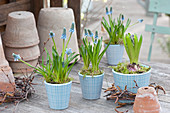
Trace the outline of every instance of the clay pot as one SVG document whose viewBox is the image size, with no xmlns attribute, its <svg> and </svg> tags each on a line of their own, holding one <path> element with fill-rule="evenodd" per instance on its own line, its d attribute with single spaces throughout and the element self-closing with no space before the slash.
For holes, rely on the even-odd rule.
<svg viewBox="0 0 170 113">
<path fill-rule="evenodd" d="M 8 63 L 6 59 L 5 58 L 5 57 L 2 44 L 1 35 L 0 36 L 0 62 L 1 60 L 0 65 L 0 91 L 10 92 L 14 92 L 15 84 L 15 83 L 13 75 L 11 68 L 10 68 Z M 2 98 L 3 97 L 0 97 L 0 101 Z"/>
<path fill-rule="evenodd" d="M 19 61 L 9 61 L 9 63 L 14 73 L 17 74 L 21 73 L 21 74 L 25 73 L 24 74 L 33 72 L 34 69 Z M 38 61 L 38 58 L 33 60 L 27 61 L 26 62 L 28 63 L 32 65 L 32 66 L 36 66 Z"/>
<path fill-rule="evenodd" d="M 8 14 L 7 24 L 5 32 L 3 39 L 5 46 L 9 47 L 18 48 L 29 47 L 35 45 L 37 45 L 39 43 L 39 39 L 36 27 L 36 25 L 35 21 L 34 16 L 31 12 L 25 11 L 17 11 Z"/>
<path fill-rule="evenodd" d="M 12 68 L 14 73 L 22 73 L 31 72 L 34 70 L 23 63 L 19 61 L 15 62 L 14 61 L 12 54 L 12 53 L 19 54 L 22 58 L 25 61 L 33 65 L 34 66 L 36 65 L 38 61 L 38 57 L 40 56 L 40 53 L 38 45 L 39 43 L 39 39 L 35 21 L 34 16 L 31 12 L 25 11 L 18 11 L 10 13 L 9 13 L 7 21 L 7 25 L 5 33 L 3 39 L 3 41 L 5 45 L 5 53 L 6 57 L 10 64 L 11 68 Z"/>
<path fill-rule="evenodd" d="M 39 44 L 41 53 L 43 51 L 44 43 L 49 37 L 50 30 L 51 32 L 52 30 L 55 34 L 55 40 L 56 44 L 59 54 L 61 54 L 62 50 L 62 48 L 63 40 L 61 39 L 60 38 L 62 34 L 63 30 L 64 26 L 65 27 L 67 31 L 66 36 L 67 34 L 67 38 L 66 41 L 68 40 L 69 34 L 69 30 L 71 26 L 72 22 L 75 22 L 73 10 L 69 8 L 44 8 L 40 11 L 39 15 L 37 27 L 38 27 L 38 31 L 40 39 L 40 44 Z M 79 52 L 77 38 L 76 31 L 76 27 L 68 46 L 68 48 L 72 48 L 72 51 L 77 53 L 78 54 Z M 51 57 L 52 57 L 52 48 L 53 44 L 52 40 L 49 40 L 45 47 L 46 47 Z M 46 58 L 46 52 L 44 52 L 41 56 L 39 60 L 40 61 L 42 61 L 42 56 L 44 56 L 44 61 Z M 78 58 L 80 58 L 79 56 Z"/>
<path fill-rule="evenodd" d="M 37 59 L 40 55 L 39 46 L 37 45 L 34 46 L 25 48 L 17 48 L 5 47 L 5 54 L 8 61 L 14 61 L 14 59 L 12 55 L 12 53 L 19 54 L 22 58 L 24 61 L 29 61 L 35 59 Z"/>
<path fill-rule="evenodd" d="M 157 94 L 154 88 L 152 87 L 142 87 L 140 88 L 139 88 L 136 96 L 133 108 L 134 112 L 135 113 L 160 113 L 161 111 L 160 105 L 157 97 Z"/>
</svg>

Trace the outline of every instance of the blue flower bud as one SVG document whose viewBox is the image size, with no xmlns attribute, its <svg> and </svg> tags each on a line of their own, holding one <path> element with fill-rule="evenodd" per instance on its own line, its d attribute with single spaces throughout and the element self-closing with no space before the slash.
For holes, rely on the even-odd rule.
<svg viewBox="0 0 170 113">
<path fill-rule="evenodd" d="M 98 39 L 98 31 L 96 31 L 95 34 L 95 39 Z"/>
<path fill-rule="evenodd" d="M 112 7 L 110 7 L 110 14 L 112 14 Z"/>
<path fill-rule="evenodd" d="M 109 15 L 108 7 L 106 7 L 106 15 Z"/>
<path fill-rule="evenodd" d="M 74 30 L 74 22 L 73 22 L 69 31 L 70 32 L 72 32 L 73 34 Z"/>
<path fill-rule="evenodd" d="M 94 44 L 97 44 L 98 43 L 97 39 L 95 39 Z"/>
<path fill-rule="evenodd" d="M 61 39 L 67 40 L 66 39 L 66 28 L 64 26 L 62 37 L 61 35 Z"/>
<path fill-rule="evenodd" d="M 141 23 L 143 22 L 143 19 L 138 19 L 138 22 Z"/>
<path fill-rule="evenodd" d="M 53 38 L 55 36 L 55 32 L 54 34 L 51 30 L 49 34 L 50 38 Z"/>
<path fill-rule="evenodd" d="M 93 37 L 93 33 L 89 30 L 88 29 L 89 37 Z"/>
<path fill-rule="evenodd" d="M 121 20 L 124 21 L 124 15 L 122 15 Z"/>
<path fill-rule="evenodd" d="M 71 48 L 67 49 L 69 48 L 66 48 L 66 52 L 64 52 L 68 55 L 70 55 L 72 52 Z"/>
<path fill-rule="evenodd" d="M 85 32 L 84 36 L 88 36 L 88 33 L 86 29 L 85 28 Z"/>
<path fill-rule="evenodd" d="M 21 59 L 20 55 L 18 53 L 18 55 L 14 53 L 11 55 L 14 57 L 14 61 L 19 61 L 19 59 Z"/>
<path fill-rule="evenodd" d="M 63 69 L 65 66 L 63 61 L 62 64 Z"/>
</svg>

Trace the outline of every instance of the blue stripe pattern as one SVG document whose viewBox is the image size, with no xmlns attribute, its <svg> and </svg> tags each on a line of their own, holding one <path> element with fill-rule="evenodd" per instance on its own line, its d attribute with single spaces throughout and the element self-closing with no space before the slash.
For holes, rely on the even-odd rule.
<svg viewBox="0 0 170 113">
<path fill-rule="evenodd" d="M 102 84 L 103 86 L 103 81 L 104 73 L 100 75 L 95 76 L 97 75 L 93 76 L 95 77 L 90 76 L 86 76 L 84 79 L 83 76 L 79 71 L 79 78 L 81 86 L 82 94 L 84 99 L 99 99 L 101 94 Z"/>
<path fill-rule="evenodd" d="M 138 74 L 124 74 L 116 72 L 112 69 L 114 80 L 115 86 L 119 86 L 121 90 L 124 90 L 126 85 L 127 85 L 127 90 L 133 92 L 133 93 L 137 93 L 138 88 L 132 88 L 135 87 L 135 83 L 134 80 L 136 81 L 138 86 L 141 87 L 148 86 L 150 81 L 151 68 L 148 72 L 144 73 Z M 134 101 L 126 100 L 121 100 L 118 102 L 126 103 L 130 103 Z"/>
<path fill-rule="evenodd" d="M 64 109 L 68 108 L 69 104 L 70 94 L 72 82 L 71 80 L 69 83 L 59 84 L 52 84 L 48 83 L 45 81 L 44 80 L 45 85 L 48 98 L 49 105 L 51 109 Z"/>
<path fill-rule="evenodd" d="M 121 64 L 122 61 L 124 49 L 124 45 L 109 45 L 108 49 L 106 51 L 106 55 L 107 61 L 109 65 L 116 65 L 120 62 Z M 105 48 L 107 45 L 108 44 L 105 44 Z"/>
</svg>

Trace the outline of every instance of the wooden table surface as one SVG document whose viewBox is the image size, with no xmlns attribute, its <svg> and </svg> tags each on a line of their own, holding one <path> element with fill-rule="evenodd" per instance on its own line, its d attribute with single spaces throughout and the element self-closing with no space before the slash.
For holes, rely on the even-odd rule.
<svg viewBox="0 0 170 113">
<path fill-rule="evenodd" d="M 38 83 L 39 84 L 35 86 L 36 92 L 28 101 L 24 101 L 19 104 L 17 108 L 15 107 L 13 103 L 1 105 L 0 108 L 0 113 L 14 113 L 12 112 L 19 113 L 61 113 L 59 112 L 66 113 L 117 113 L 113 110 L 117 105 L 111 100 L 107 101 L 105 97 L 102 96 L 106 95 L 104 93 L 104 89 L 111 85 L 114 82 L 113 77 L 111 70 L 112 69 L 106 68 L 108 67 L 105 56 L 101 61 L 100 66 L 104 69 L 105 73 L 101 98 L 97 100 L 87 100 L 83 99 L 79 82 L 78 73 L 77 73 L 83 65 L 83 61 L 79 61 L 73 68 L 71 72 L 70 76 L 74 77 L 74 80 L 72 85 L 70 103 L 68 108 L 64 110 L 53 110 L 49 108 L 48 103 L 45 87 L 43 81 L 43 77 L 40 75 L 35 75 L 34 83 Z M 165 96 L 160 90 L 159 98 L 159 101 L 161 105 L 162 111 L 162 113 L 170 113 L 170 64 L 152 63 L 147 62 L 143 62 L 143 64 L 149 65 L 152 67 L 151 78 L 150 82 L 154 82 L 162 86 L 166 89 L 167 93 Z M 133 113 L 132 112 L 133 105 L 128 105 L 126 106 L 118 109 L 118 110 L 125 111 L 125 110 L 129 109 L 129 113 Z M 5 109 L 3 109 L 7 106 L 9 106 Z"/>
</svg>

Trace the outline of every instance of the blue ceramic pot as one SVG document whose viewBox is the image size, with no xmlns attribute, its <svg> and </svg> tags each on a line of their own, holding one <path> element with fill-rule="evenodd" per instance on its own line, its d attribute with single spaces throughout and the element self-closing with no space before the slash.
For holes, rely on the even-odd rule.
<svg viewBox="0 0 170 113">
<path fill-rule="evenodd" d="M 107 61 L 109 65 L 116 65 L 120 62 L 121 64 L 122 61 L 124 49 L 124 45 L 109 45 L 108 49 L 106 51 L 106 55 Z M 107 45 L 108 44 L 105 44 L 105 48 Z"/>
<path fill-rule="evenodd" d="M 115 86 L 119 86 L 120 88 L 120 89 L 124 90 L 124 89 L 127 84 L 127 88 L 129 92 L 130 91 L 134 93 L 137 93 L 137 88 L 133 88 L 135 85 L 134 79 L 136 81 L 138 86 L 141 87 L 148 86 L 150 81 L 151 68 L 148 72 L 147 72 L 139 74 L 125 74 L 117 72 L 112 69 L 114 80 Z"/>
<path fill-rule="evenodd" d="M 59 109 L 64 109 L 68 108 L 69 104 L 70 94 L 72 82 L 71 80 L 69 83 L 59 84 L 52 84 L 48 83 L 45 81 L 44 80 L 45 85 L 48 98 L 49 105 L 51 109 L 56 109 L 61 110 Z"/>
<path fill-rule="evenodd" d="M 102 84 L 103 86 L 103 81 L 104 73 L 100 75 L 96 75 L 92 77 L 93 76 L 89 76 L 87 75 L 84 79 L 83 76 L 85 76 L 79 73 L 81 72 L 77 73 L 79 74 L 79 78 L 81 86 L 82 94 L 84 99 L 99 99 L 101 94 Z"/>
<path fill-rule="evenodd" d="M 147 72 L 139 74 L 125 74 L 117 72 L 112 69 L 114 80 L 115 85 L 116 87 L 119 86 L 121 90 L 124 90 L 126 85 L 127 85 L 127 90 L 133 92 L 133 93 L 137 93 L 138 88 L 132 88 L 136 86 L 135 82 L 134 81 L 134 80 L 136 81 L 138 86 L 141 87 L 148 86 L 150 81 L 151 68 L 148 72 Z M 121 100 L 118 102 L 126 103 L 130 103 L 135 101 L 125 100 Z M 145 66 L 144 64 L 143 66 Z"/>
</svg>

